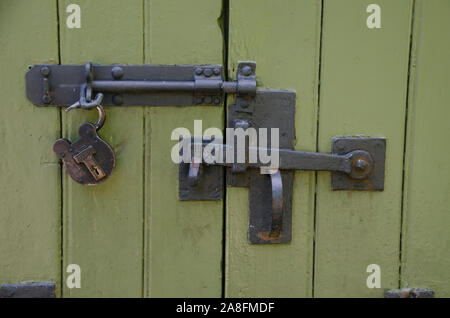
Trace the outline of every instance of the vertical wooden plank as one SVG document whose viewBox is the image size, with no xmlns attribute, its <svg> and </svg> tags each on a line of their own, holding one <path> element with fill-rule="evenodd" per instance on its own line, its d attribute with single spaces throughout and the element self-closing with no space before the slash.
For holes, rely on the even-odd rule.
<svg viewBox="0 0 450 318">
<path fill-rule="evenodd" d="M 281 4 L 275 1 L 239 1 L 231 0 L 230 7 L 229 73 L 235 78 L 235 69 L 239 60 L 252 60 L 256 62 L 256 74 L 259 88 L 284 89 L 293 89 L 297 91 L 296 112 L 296 149 L 315 151 L 316 140 L 316 125 L 321 9 L 321 1 L 285 1 Z M 312 295 L 313 229 L 314 194 L 315 178 L 312 172 L 297 172 L 294 180 L 293 206 L 292 243 L 285 245 L 250 245 L 247 241 L 249 218 L 248 188 L 227 188 L 226 218 L 227 222 L 226 241 L 226 297 L 307 297 Z"/>
<path fill-rule="evenodd" d="M 0 67 L 2 74 L 0 89 L 0 173 L 1 177 L 0 186 L 1 205 L 0 210 L 0 283 L 14 283 L 24 281 L 53 281 L 59 285 L 60 277 L 60 172 L 58 159 L 53 156 L 52 145 L 60 134 L 59 111 L 54 108 L 39 108 L 33 105 L 26 99 L 25 88 L 25 74 L 29 66 L 40 63 L 58 63 L 57 17 L 56 2 L 52 0 L 43 1 L 0 1 Z"/>
<path fill-rule="evenodd" d="M 404 224 L 402 251 L 402 287 L 420 287 L 433 289 L 438 297 L 450 297 L 450 239 L 448 232 L 450 225 L 450 181 L 450 167 L 448 163 L 450 128 L 448 121 L 450 115 L 448 79 L 450 72 L 450 63 L 448 59 L 450 52 L 450 43 L 445 39 L 450 29 L 450 2 L 443 0 L 422 1 L 417 0 L 415 10 L 409 102 L 404 195 Z"/>
<path fill-rule="evenodd" d="M 175 142 L 170 140 L 172 130 L 178 127 L 186 127 L 193 133 L 194 120 L 203 120 L 203 129 L 210 127 L 223 128 L 223 106 L 155 107 L 146 110 L 146 190 L 146 207 L 145 211 L 146 227 L 146 295 L 154 297 L 220 297 L 222 280 L 221 274 L 223 201 L 198 201 L 186 202 L 178 201 L 178 166 L 171 161 L 171 150 Z M 176 0 L 146 0 L 146 15 L 148 15 L 145 33 L 146 63 L 157 64 L 223 64 L 223 40 L 220 27 L 221 1 L 201 0 L 190 1 Z"/>
<path fill-rule="evenodd" d="M 112 175 L 106 182 L 94 187 L 86 187 L 74 182 L 64 171 L 63 196 L 64 212 L 64 265 L 77 264 L 81 267 L 81 289 L 65 289 L 64 296 L 129 297 L 138 297 L 142 295 L 143 217 L 143 109 L 139 107 L 106 107 L 107 116 L 106 123 L 99 133 L 113 148 L 116 154 L 116 167 Z M 82 64 L 88 61 L 104 64 L 117 63 L 143 64 L 143 0 L 124 1 L 116 0 L 89 1 L 85 0 L 76 1 L 81 8 L 81 29 L 68 29 L 65 24 L 67 5 L 73 2 L 60 0 L 61 30 L 61 59 L 64 64 Z M 98 115 L 96 111 L 75 110 L 63 115 L 63 135 L 72 139 L 77 138 L 78 125 L 87 120 L 95 122 Z"/>
<path fill-rule="evenodd" d="M 314 290 L 317 297 L 362 297 L 383 296 L 385 289 L 398 287 L 399 259 L 399 242 L 404 134 L 411 12 L 412 0 L 391 1 L 381 0 L 376 2 L 381 8 L 381 29 L 369 29 L 366 25 L 366 8 L 372 1 L 349 0 L 337 1 L 324 0 L 321 72 L 320 114 L 318 146 L 320 152 L 329 152 L 331 148 L 331 137 L 357 135 L 387 138 L 385 189 L 381 192 L 331 191 L 330 173 L 319 173 L 317 186 L 315 276 Z M 378 264 L 381 269 L 381 289 L 369 289 L 366 284 L 368 274 L 366 270 L 369 264 Z"/>
</svg>

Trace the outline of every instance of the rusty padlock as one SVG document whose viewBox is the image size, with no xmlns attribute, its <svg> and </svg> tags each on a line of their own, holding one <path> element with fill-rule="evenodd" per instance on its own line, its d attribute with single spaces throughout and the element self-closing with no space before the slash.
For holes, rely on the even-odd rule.
<svg viewBox="0 0 450 318">
<path fill-rule="evenodd" d="M 106 180 L 111 174 L 115 165 L 115 155 L 113 150 L 108 143 L 99 137 L 98 132 L 104 124 L 106 117 L 106 113 L 101 105 L 97 103 L 96 107 L 99 113 L 99 118 L 96 124 L 88 122 L 83 123 L 79 128 L 78 133 L 80 138 L 72 143 L 68 139 L 62 138 L 58 140 L 54 143 L 53 150 L 62 160 L 66 168 L 67 173 L 76 181 L 84 185 L 96 185 Z M 74 104 L 65 111 L 68 111 L 73 108 L 80 108 L 79 104 Z"/>
</svg>

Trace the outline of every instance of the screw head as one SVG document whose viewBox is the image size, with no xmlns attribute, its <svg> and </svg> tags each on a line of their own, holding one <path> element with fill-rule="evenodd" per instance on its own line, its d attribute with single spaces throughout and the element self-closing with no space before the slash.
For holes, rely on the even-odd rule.
<svg viewBox="0 0 450 318">
<path fill-rule="evenodd" d="M 117 105 L 122 105 L 123 101 L 123 99 L 122 95 L 118 94 L 116 95 L 114 95 L 112 99 L 113 103 Z"/>
<path fill-rule="evenodd" d="M 244 66 L 241 70 L 241 74 L 245 76 L 248 76 L 252 74 L 252 70 L 250 66 Z"/>
<path fill-rule="evenodd" d="M 197 96 L 195 101 L 197 105 L 198 104 L 202 104 L 203 102 L 203 97 L 199 96 Z"/>
<path fill-rule="evenodd" d="M 249 104 L 248 101 L 244 100 L 242 100 L 239 105 L 241 106 L 239 107 L 246 108 L 250 105 Z"/>
<path fill-rule="evenodd" d="M 50 71 L 49 67 L 45 66 L 43 66 L 40 70 L 41 75 L 42 75 L 46 77 L 48 77 L 50 75 Z"/>
<path fill-rule="evenodd" d="M 206 96 L 205 99 L 205 103 L 207 104 L 211 104 L 212 102 L 212 97 L 210 96 Z"/>
<path fill-rule="evenodd" d="M 51 101 L 51 97 L 49 95 L 45 95 L 42 97 L 42 101 L 46 104 L 49 104 Z"/>
<path fill-rule="evenodd" d="M 116 79 L 120 79 L 124 74 L 123 68 L 118 66 L 116 66 L 112 68 L 111 72 L 112 76 Z"/>
<path fill-rule="evenodd" d="M 220 104 L 221 100 L 221 98 L 219 97 L 215 97 L 214 102 L 216 104 Z"/>
<path fill-rule="evenodd" d="M 367 161 L 362 159 L 358 159 L 355 164 L 355 168 L 360 171 L 362 171 L 366 170 L 366 169 L 368 165 Z"/>
<path fill-rule="evenodd" d="M 220 69 L 218 68 L 214 68 L 213 73 L 216 75 L 220 75 Z"/>
<path fill-rule="evenodd" d="M 203 72 L 204 71 L 200 68 L 196 68 L 195 70 L 195 74 L 197 75 L 201 75 Z"/>
<path fill-rule="evenodd" d="M 204 72 L 203 72 L 206 77 L 210 77 L 213 73 L 213 70 L 208 68 L 209 69 L 205 69 Z"/>
</svg>

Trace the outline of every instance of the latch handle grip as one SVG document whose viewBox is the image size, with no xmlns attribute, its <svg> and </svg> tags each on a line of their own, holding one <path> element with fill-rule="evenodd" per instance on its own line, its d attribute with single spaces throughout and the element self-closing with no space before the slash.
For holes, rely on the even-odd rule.
<svg viewBox="0 0 450 318">
<path fill-rule="evenodd" d="M 271 181 L 272 195 L 272 221 L 270 237 L 273 238 L 278 238 L 281 234 L 283 219 L 283 192 L 282 179 L 280 171 L 275 172 L 270 174 Z"/>
</svg>

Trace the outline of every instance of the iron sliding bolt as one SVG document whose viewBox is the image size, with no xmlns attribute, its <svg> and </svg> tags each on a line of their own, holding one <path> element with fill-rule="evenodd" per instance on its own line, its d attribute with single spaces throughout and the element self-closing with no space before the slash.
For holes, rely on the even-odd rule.
<svg viewBox="0 0 450 318">
<path fill-rule="evenodd" d="M 98 93 L 104 94 L 103 105 L 108 106 L 181 106 L 204 105 L 221 105 L 225 93 L 251 97 L 256 94 L 256 81 L 255 72 L 256 64 L 252 62 L 243 62 L 238 64 L 237 81 L 223 81 L 223 68 L 219 65 L 95 65 L 88 62 L 84 65 L 36 65 L 30 68 L 26 75 L 26 86 L 27 96 L 32 103 L 39 106 L 70 106 L 77 102 L 81 96 L 85 96 L 87 102 L 91 102 L 91 98 Z"/>
</svg>

